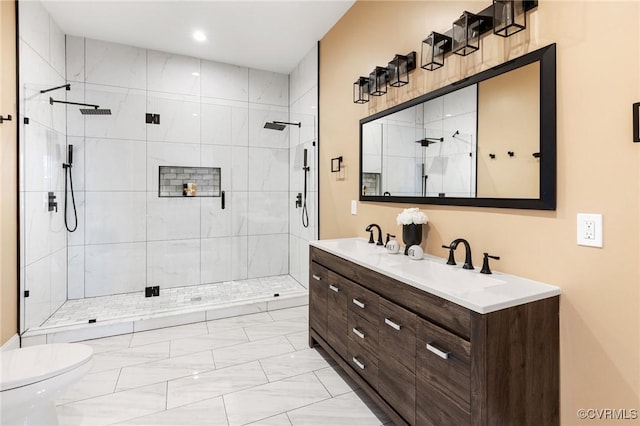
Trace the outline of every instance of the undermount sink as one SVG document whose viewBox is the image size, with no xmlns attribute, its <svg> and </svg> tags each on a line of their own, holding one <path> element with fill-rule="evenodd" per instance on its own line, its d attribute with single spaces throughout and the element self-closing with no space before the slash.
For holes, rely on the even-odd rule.
<svg viewBox="0 0 640 426">
<path fill-rule="evenodd" d="M 389 272 L 395 272 L 401 276 L 414 277 L 426 280 L 433 286 L 451 291 L 460 292 L 478 291 L 495 286 L 505 284 L 505 281 L 488 275 L 480 274 L 479 269 L 471 270 L 465 270 L 460 265 L 454 266 L 443 263 L 439 263 L 442 259 L 433 260 L 428 258 L 418 261 L 414 261 L 408 260 L 389 265 Z"/>
</svg>

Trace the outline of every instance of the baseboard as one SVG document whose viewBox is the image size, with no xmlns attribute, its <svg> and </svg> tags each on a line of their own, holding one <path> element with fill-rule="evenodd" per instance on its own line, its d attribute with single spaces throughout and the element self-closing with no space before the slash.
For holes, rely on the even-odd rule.
<svg viewBox="0 0 640 426">
<path fill-rule="evenodd" d="M 20 338 L 18 334 L 14 334 L 11 338 L 6 341 L 0 348 L 0 352 L 8 350 L 11 350 L 20 348 Z"/>
</svg>

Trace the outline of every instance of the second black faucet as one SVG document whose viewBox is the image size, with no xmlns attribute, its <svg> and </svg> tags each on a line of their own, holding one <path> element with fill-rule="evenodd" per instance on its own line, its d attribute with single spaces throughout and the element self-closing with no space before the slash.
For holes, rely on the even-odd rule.
<svg viewBox="0 0 640 426">
<path fill-rule="evenodd" d="M 376 224 L 369 224 L 371 225 L 367 226 L 366 231 L 370 233 L 369 243 L 374 243 L 373 232 L 373 228 L 376 228 L 378 232 L 378 238 L 376 244 L 377 245 L 384 245 L 382 241 L 382 232 L 380 226 Z"/>
</svg>

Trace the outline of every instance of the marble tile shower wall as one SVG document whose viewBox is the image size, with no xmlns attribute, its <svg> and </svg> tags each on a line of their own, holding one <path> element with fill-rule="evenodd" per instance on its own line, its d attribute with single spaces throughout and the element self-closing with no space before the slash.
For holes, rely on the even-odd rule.
<svg viewBox="0 0 640 426">
<path fill-rule="evenodd" d="M 289 76 L 90 39 L 67 36 L 67 81 L 71 83 L 70 100 L 97 104 L 112 111 L 112 116 L 83 116 L 69 108 L 68 115 L 68 141 L 76 150 L 75 186 L 80 225 L 77 232 L 69 235 L 69 299 L 138 291 L 149 285 L 173 287 L 288 273 L 289 131 L 277 132 L 262 128 L 266 120 L 289 120 Z M 221 167 L 221 189 L 226 192 L 226 209 L 221 209 L 221 198 L 158 198 L 158 169 L 159 165 L 177 166 Z M 160 125 L 145 124 L 146 112 L 160 114 Z"/>
<path fill-rule="evenodd" d="M 303 123 L 300 128 L 291 127 L 290 134 L 290 173 L 289 214 L 290 218 L 289 233 L 289 262 L 290 274 L 300 283 L 308 288 L 309 246 L 309 241 L 318 238 L 317 204 L 318 198 L 317 182 L 318 178 L 318 143 L 317 125 L 318 121 L 317 108 L 318 100 L 317 93 L 318 51 L 316 45 L 307 54 L 290 75 L 290 100 L 291 121 Z M 310 169 L 307 179 L 307 205 L 309 220 L 308 228 L 302 227 L 302 209 L 296 208 L 294 202 L 296 195 L 304 190 L 304 173 L 302 169 L 304 158 L 304 149 L 307 149 L 307 158 Z"/>
<path fill-rule="evenodd" d="M 66 301 L 67 261 L 67 243 L 62 210 L 64 179 L 62 164 L 66 160 L 65 149 L 66 140 L 65 109 L 62 105 L 49 105 L 49 94 L 39 94 L 41 90 L 65 84 L 65 39 L 62 31 L 39 2 L 20 2 L 19 9 L 20 30 L 19 39 L 20 110 L 18 119 L 22 124 L 24 116 L 29 118 L 29 124 L 20 126 L 19 152 L 20 218 L 20 281 L 21 291 L 29 291 L 29 298 L 20 298 L 20 330 L 42 322 Z M 58 212 L 48 212 L 48 191 L 54 192 L 58 202 Z M 64 90 L 49 93 L 59 99 L 64 99 Z"/>
</svg>

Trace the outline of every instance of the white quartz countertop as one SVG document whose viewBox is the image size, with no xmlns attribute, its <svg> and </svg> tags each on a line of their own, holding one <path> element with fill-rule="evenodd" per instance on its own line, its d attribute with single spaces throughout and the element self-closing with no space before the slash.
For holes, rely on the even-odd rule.
<svg viewBox="0 0 640 426">
<path fill-rule="evenodd" d="M 490 275 L 481 273 L 478 264 L 482 265 L 482 260 L 474 259 L 475 270 L 464 270 L 460 261 L 456 266 L 446 264 L 446 259 L 426 254 L 422 260 L 412 260 L 402 254 L 389 254 L 384 247 L 371 244 L 364 238 L 345 238 L 341 239 L 311 241 L 310 245 L 397 280 L 419 289 L 460 305 L 479 313 L 484 314 L 538 300 L 556 296 L 561 293 L 560 288 L 544 283 L 512 275 L 496 272 Z M 458 249 L 465 250 L 461 245 Z M 495 261 L 490 265 L 495 266 Z"/>
</svg>

